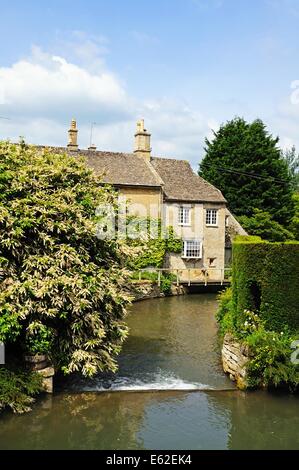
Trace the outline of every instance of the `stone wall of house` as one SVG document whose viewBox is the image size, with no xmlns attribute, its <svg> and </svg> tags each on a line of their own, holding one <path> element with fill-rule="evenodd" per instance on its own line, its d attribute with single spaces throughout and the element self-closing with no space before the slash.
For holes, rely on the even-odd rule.
<svg viewBox="0 0 299 470">
<path fill-rule="evenodd" d="M 250 352 L 248 346 L 244 345 L 239 342 L 230 334 L 226 334 L 224 338 L 222 350 L 222 359 L 223 369 L 225 373 L 229 374 L 231 380 L 235 381 L 239 389 L 246 389 L 248 386 L 248 379 L 247 375 L 246 366 L 250 358 Z"/>
<path fill-rule="evenodd" d="M 204 269 L 209 269 L 209 279 L 218 280 L 223 277 L 223 270 L 225 266 L 225 237 L 226 209 L 223 204 L 214 204 L 210 203 L 202 204 L 198 203 L 194 204 L 165 203 L 165 212 L 164 224 L 173 226 L 176 234 L 185 240 L 192 239 L 202 240 L 203 246 L 202 259 L 184 259 L 181 254 L 169 253 L 166 260 L 165 267 L 180 270 L 191 269 L 191 279 L 193 278 L 205 280 L 205 276 Z M 180 226 L 178 222 L 179 208 L 182 205 L 191 209 L 191 221 L 190 226 Z M 218 222 L 217 226 L 206 226 L 206 209 L 218 209 Z M 188 273 L 178 273 L 181 275 L 188 276 Z"/>
<path fill-rule="evenodd" d="M 225 266 L 225 233 L 226 213 L 226 209 L 224 205 L 207 203 L 204 206 L 204 215 L 207 208 L 208 209 L 218 209 L 218 222 L 217 226 L 207 226 L 204 218 L 203 248 L 203 263 L 206 268 L 214 268 L 214 277 L 216 278 L 221 277 L 221 271 Z"/>
<path fill-rule="evenodd" d="M 121 187 L 119 190 L 120 200 L 123 205 L 125 199 L 127 203 L 130 215 L 134 215 L 142 217 L 150 217 L 154 219 L 161 218 L 161 214 L 162 208 L 161 204 L 162 202 L 162 193 L 160 188 L 149 188 L 127 187 Z"/>
</svg>

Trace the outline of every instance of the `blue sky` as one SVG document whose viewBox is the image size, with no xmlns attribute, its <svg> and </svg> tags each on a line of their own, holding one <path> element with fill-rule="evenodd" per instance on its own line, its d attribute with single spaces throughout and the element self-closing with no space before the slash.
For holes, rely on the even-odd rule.
<svg viewBox="0 0 299 470">
<path fill-rule="evenodd" d="M 280 136 L 282 146 L 299 145 L 299 101 L 296 91 L 299 86 L 299 33 L 299 0 L 293 0 L 96 0 L 6 1 L 0 0 L 1 14 L 0 47 L 0 116 L 7 116 L 11 120 L 0 120 L 0 136 L 15 139 L 22 134 L 32 143 L 62 145 L 66 144 L 66 131 L 72 116 L 77 118 L 80 131 L 80 147 L 88 147 L 90 123 L 96 122 L 93 139 L 99 149 L 130 151 L 132 147 L 135 121 L 143 116 L 151 133 L 154 154 L 189 159 L 195 167 L 203 154 L 204 138 L 225 121 L 239 114 L 249 120 L 259 117 L 265 121 L 271 132 Z"/>
</svg>

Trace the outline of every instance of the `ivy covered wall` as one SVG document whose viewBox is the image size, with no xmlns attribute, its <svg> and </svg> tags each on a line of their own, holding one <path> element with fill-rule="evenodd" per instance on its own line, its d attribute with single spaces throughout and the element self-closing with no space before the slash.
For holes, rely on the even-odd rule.
<svg viewBox="0 0 299 470">
<path fill-rule="evenodd" d="M 236 326 L 244 323 L 245 318 L 244 310 L 259 311 L 261 317 L 265 322 L 266 328 L 276 331 L 281 331 L 285 326 L 294 331 L 299 330 L 299 290 L 298 286 L 299 274 L 299 242 L 279 243 L 272 243 L 266 242 L 257 237 L 242 237 L 237 237 L 233 245 L 233 301 Z"/>
<path fill-rule="evenodd" d="M 128 242 L 131 246 L 139 247 L 142 248 L 140 254 L 133 262 L 131 268 L 134 269 L 142 269 L 150 267 L 157 268 L 163 268 L 165 259 L 167 253 L 182 253 L 182 239 L 176 236 L 172 227 L 163 228 L 160 219 L 154 219 L 133 217 L 127 221 L 135 220 L 135 228 L 139 236 L 131 238 Z M 134 235 L 132 229 L 130 235 Z"/>
</svg>

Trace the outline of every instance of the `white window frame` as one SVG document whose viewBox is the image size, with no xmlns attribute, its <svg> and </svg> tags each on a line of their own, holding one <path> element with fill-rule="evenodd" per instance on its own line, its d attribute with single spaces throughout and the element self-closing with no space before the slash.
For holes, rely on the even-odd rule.
<svg viewBox="0 0 299 470">
<path fill-rule="evenodd" d="M 182 258 L 185 259 L 202 259 L 202 241 L 200 240 L 191 239 L 189 240 L 184 240 L 183 243 L 183 253 Z M 194 254 L 190 253 L 190 251 L 192 252 L 193 250 Z"/>
<path fill-rule="evenodd" d="M 191 207 L 183 206 L 179 206 L 178 213 L 178 222 L 179 226 L 191 226 Z"/>
<path fill-rule="evenodd" d="M 206 209 L 206 226 L 213 227 L 217 227 L 218 225 L 218 209 L 208 208 L 210 209 Z"/>
</svg>

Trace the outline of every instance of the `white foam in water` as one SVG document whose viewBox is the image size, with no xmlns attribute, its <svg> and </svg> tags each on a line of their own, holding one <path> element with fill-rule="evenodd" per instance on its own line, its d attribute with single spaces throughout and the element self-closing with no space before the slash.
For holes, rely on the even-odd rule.
<svg viewBox="0 0 299 470">
<path fill-rule="evenodd" d="M 165 376 L 158 374 L 151 378 L 152 380 L 148 382 L 141 380 L 123 377 L 117 379 L 109 384 L 105 387 L 102 382 L 96 382 L 92 385 L 84 386 L 84 391 L 111 392 L 126 391 L 155 391 L 170 390 L 177 391 L 181 390 L 185 391 L 194 390 L 213 390 L 212 387 L 204 384 L 188 382 L 174 376 Z"/>
</svg>

